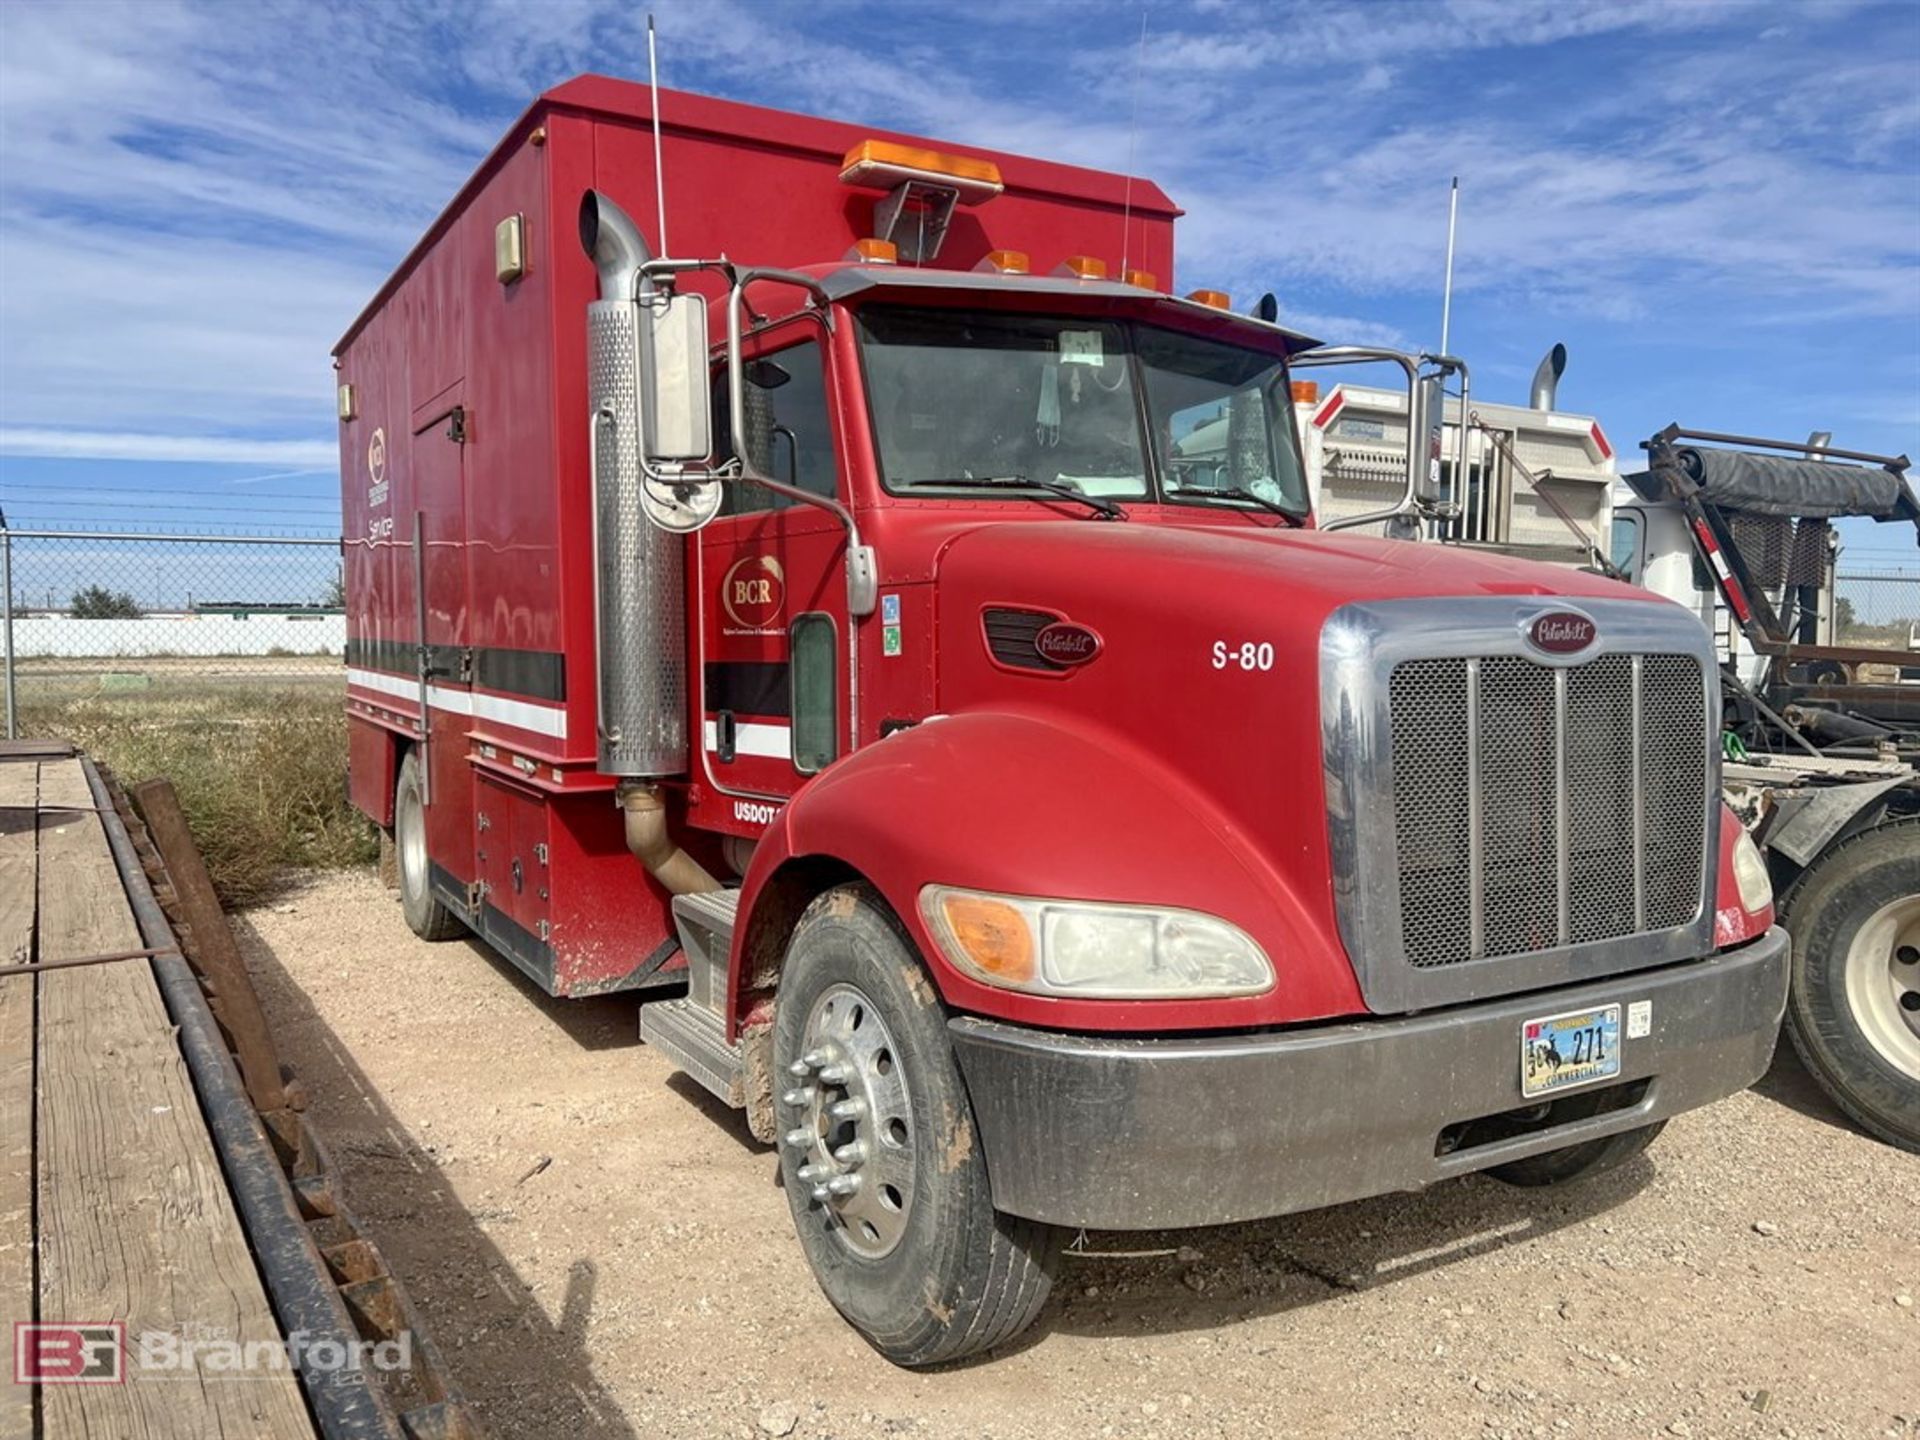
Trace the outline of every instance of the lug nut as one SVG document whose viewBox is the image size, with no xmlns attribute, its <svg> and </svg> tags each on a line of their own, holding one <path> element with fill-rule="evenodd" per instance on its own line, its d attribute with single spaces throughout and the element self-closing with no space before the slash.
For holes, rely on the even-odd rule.
<svg viewBox="0 0 1920 1440">
<path fill-rule="evenodd" d="M 810 1068 L 804 1060 L 796 1060 L 789 1065 L 788 1073 L 796 1079 L 805 1079 L 810 1073 Z"/>
<path fill-rule="evenodd" d="M 829 1192 L 825 1186 L 815 1186 L 810 1193 L 810 1197 L 813 1202 L 822 1204 L 826 1203 L 829 1197 Z"/>
<path fill-rule="evenodd" d="M 784 1092 L 781 1098 L 783 1104 L 794 1107 L 804 1106 L 814 1098 L 816 1091 L 810 1086 L 794 1088 Z"/>
<path fill-rule="evenodd" d="M 830 1115 L 833 1119 L 843 1121 L 856 1120 L 865 1114 L 866 1107 L 864 1101 L 856 1097 L 836 1103 L 830 1107 Z"/>
<path fill-rule="evenodd" d="M 809 1069 L 817 1069 L 828 1064 L 829 1056 L 822 1049 L 815 1049 L 805 1053 L 802 1058 L 802 1063 Z"/>
<path fill-rule="evenodd" d="M 853 1194 L 860 1188 L 861 1180 L 857 1175 L 839 1175 L 828 1181 L 826 1187 L 827 1191 L 834 1196 L 845 1196 Z"/>
<path fill-rule="evenodd" d="M 806 1149 L 814 1138 L 811 1131 L 804 1127 L 799 1127 L 787 1132 L 783 1138 L 785 1143 L 791 1148 L 798 1149 Z"/>
<path fill-rule="evenodd" d="M 867 1157 L 866 1144 L 861 1141 L 853 1141 L 834 1149 L 833 1157 L 840 1165 L 857 1166 L 863 1163 Z"/>
<path fill-rule="evenodd" d="M 798 1179 L 805 1183 L 811 1183 L 825 1178 L 831 1173 L 827 1167 L 814 1164 L 807 1164 L 800 1166 L 796 1173 Z"/>
<path fill-rule="evenodd" d="M 851 1078 L 852 1073 L 849 1067 L 843 1064 L 833 1064 L 821 1069 L 819 1073 L 820 1082 L 830 1085 L 843 1085 Z"/>
</svg>

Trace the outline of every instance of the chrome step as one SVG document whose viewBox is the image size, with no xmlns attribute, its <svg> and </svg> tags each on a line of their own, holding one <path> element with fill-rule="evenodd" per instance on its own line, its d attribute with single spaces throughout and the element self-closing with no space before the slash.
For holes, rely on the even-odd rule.
<svg viewBox="0 0 1920 1440">
<path fill-rule="evenodd" d="M 675 896 L 671 904 L 687 966 L 689 988 L 688 999 L 712 1012 L 718 1018 L 725 1009 L 725 985 L 734 926 L 739 902 L 738 890 L 724 889 Z"/>
<path fill-rule="evenodd" d="M 694 1001 L 690 996 L 645 1004 L 640 1009 L 640 1032 L 642 1039 L 662 1052 L 673 1064 L 729 1106 L 737 1109 L 745 1106 L 744 1065 L 739 1047 L 726 1042 L 723 1021 L 716 1012 Z"/>
</svg>

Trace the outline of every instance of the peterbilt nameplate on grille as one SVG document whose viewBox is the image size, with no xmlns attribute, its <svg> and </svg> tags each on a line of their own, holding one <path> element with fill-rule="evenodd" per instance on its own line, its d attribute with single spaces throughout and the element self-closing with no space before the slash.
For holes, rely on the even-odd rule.
<svg viewBox="0 0 1920 1440">
<path fill-rule="evenodd" d="M 1582 610 L 1543 609 L 1538 597 L 1465 597 L 1449 600 L 1361 602 L 1334 611 L 1321 635 L 1321 697 L 1327 804 L 1341 935 L 1370 1008 L 1391 1014 L 1602 976 L 1704 955 L 1712 950 L 1709 886 L 1717 821 L 1719 695 L 1711 639 L 1687 612 L 1641 600 L 1581 600 Z M 1531 631 L 1544 618 L 1584 622 L 1570 630 L 1546 627 L 1549 645 L 1586 643 L 1570 654 L 1536 649 Z"/>
<path fill-rule="evenodd" d="M 1553 611 L 1538 616 L 1527 626 L 1526 635 L 1529 644 L 1540 652 L 1553 655 L 1567 655 L 1578 654 L 1593 645 L 1597 636 L 1597 627 L 1589 617 L 1570 611 Z"/>
</svg>

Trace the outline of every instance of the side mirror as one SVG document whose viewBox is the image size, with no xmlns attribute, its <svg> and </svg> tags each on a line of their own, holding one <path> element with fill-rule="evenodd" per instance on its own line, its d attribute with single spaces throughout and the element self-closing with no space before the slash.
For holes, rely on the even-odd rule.
<svg viewBox="0 0 1920 1440">
<path fill-rule="evenodd" d="M 1439 503 L 1447 498 L 1442 479 L 1442 465 L 1445 406 L 1444 374 L 1437 373 L 1421 378 L 1414 389 L 1415 405 L 1414 414 L 1410 416 L 1409 455 L 1414 495 L 1423 502 Z"/>
<path fill-rule="evenodd" d="M 649 462 L 683 463 L 704 460 L 711 454 L 708 328 L 707 302 L 700 295 L 690 294 L 644 296 L 640 308 L 640 384 L 644 454 Z"/>
</svg>

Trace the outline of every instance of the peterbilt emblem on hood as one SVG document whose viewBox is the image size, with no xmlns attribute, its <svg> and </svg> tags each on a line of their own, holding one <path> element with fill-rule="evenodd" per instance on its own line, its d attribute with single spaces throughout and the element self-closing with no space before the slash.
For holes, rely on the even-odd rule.
<svg viewBox="0 0 1920 1440">
<path fill-rule="evenodd" d="M 1042 628 L 1035 636 L 1034 644 L 1041 656 L 1056 665 L 1075 666 L 1089 662 L 1101 652 L 1102 638 L 1089 627 L 1069 621 L 1057 621 Z"/>
<path fill-rule="evenodd" d="M 1556 655 L 1576 654 L 1590 647 L 1597 639 L 1597 626 L 1586 616 L 1571 611 L 1553 611 L 1537 616 L 1527 627 L 1525 632 L 1528 643 L 1540 652 Z"/>
</svg>

